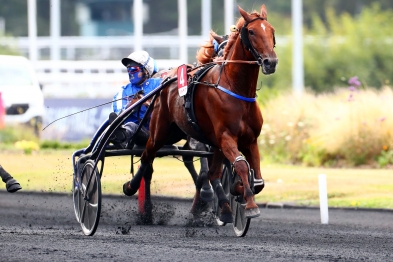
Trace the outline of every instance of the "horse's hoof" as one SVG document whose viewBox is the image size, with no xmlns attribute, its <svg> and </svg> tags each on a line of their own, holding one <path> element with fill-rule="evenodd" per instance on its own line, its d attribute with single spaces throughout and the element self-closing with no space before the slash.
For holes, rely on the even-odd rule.
<svg viewBox="0 0 393 262">
<path fill-rule="evenodd" d="M 223 202 L 221 206 L 221 210 L 219 218 L 220 220 L 221 221 L 225 223 L 233 223 L 233 213 L 231 208 L 228 202 Z"/>
<path fill-rule="evenodd" d="M 128 196 L 132 196 L 138 191 L 136 190 L 131 188 L 130 183 L 130 181 L 126 182 L 123 186 L 123 193 Z"/>
<path fill-rule="evenodd" d="M 203 201 L 208 202 L 209 202 L 213 201 L 214 197 L 214 192 L 211 186 L 207 188 L 202 188 L 200 192 L 200 197 Z"/>
<path fill-rule="evenodd" d="M 245 217 L 248 218 L 252 218 L 259 217 L 260 215 L 260 211 L 258 207 L 254 208 L 248 209 L 245 209 Z"/>
<path fill-rule="evenodd" d="M 233 218 L 232 213 L 222 213 L 222 211 L 219 218 L 221 222 L 226 223 L 233 223 Z"/>
<path fill-rule="evenodd" d="M 17 180 L 13 179 L 9 179 L 6 184 L 6 188 L 8 192 L 13 193 L 23 188 L 21 186 Z"/>
</svg>

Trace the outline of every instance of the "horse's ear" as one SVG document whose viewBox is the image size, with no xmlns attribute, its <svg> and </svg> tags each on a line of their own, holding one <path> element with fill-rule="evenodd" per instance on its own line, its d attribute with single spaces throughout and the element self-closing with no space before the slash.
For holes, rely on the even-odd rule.
<svg viewBox="0 0 393 262">
<path fill-rule="evenodd" d="M 247 23 L 251 21 L 252 19 L 248 13 L 239 6 L 238 7 L 240 13 Z"/>
<path fill-rule="evenodd" d="M 214 40 L 215 39 L 220 45 L 224 40 L 224 38 L 223 37 L 216 34 L 215 32 L 211 31 L 210 32 L 210 33 Z"/>
<path fill-rule="evenodd" d="M 266 20 L 267 20 L 267 10 L 265 5 L 263 4 L 261 7 L 260 13 L 260 17 Z"/>
</svg>

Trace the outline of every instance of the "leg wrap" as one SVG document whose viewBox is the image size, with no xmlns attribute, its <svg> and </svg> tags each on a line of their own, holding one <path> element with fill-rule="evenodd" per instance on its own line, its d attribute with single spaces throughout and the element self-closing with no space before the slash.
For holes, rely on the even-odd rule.
<svg viewBox="0 0 393 262">
<path fill-rule="evenodd" d="M 205 173 L 200 173 L 198 177 L 197 176 L 196 185 L 196 189 L 199 191 L 202 187 L 204 183 L 204 180 L 208 179 L 207 178 L 207 174 Z"/>
<path fill-rule="evenodd" d="M 222 187 L 222 185 L 219 179 L 214 179 L 216 180 L 211 181 L 212 186 L 214 190 L 215 191 L 218 198 L 218 203 L 221 208 L 224 203 L 228 203 L 229 205 L 229 200 L 228 200 Z"/>
<path fill-rule="evenodd" d="M 130 185 L 132 189 L 137 190 L 139 189 L 142 178 L 145 174 L 147 172 L 148 172 L 152 173 L 153 171 L 152 165 L 150 164 L 148 164 L 142 163 L 136 174 L 132 180 L 130 181 Z"/>
<path fill-rule="evenodd" d="M 5 183 L 11 179 L 12 179 L 12 177 L 6 170 L 5 171 L 1 165 L 0 166 L 0 175 L 2 179 L 3 182 Z"/>
<path fill-rule="evenodd" d="M 261 192 L 264 187 L 265 183 L 264 185 L 264 181 L 261 177 L 261 179 L 256 179 L 254 176 L 253 190 L 255 195 L 256 194 L 257 194 Z"/>
</svg>

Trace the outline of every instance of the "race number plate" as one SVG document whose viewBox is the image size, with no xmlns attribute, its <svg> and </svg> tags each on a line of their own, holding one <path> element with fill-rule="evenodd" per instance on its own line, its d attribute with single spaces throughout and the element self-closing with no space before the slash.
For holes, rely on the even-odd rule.
<svg viewBox="0 0 393 262">
<path fill-rule="evenodd" d="M 177 72 L 178 88 L 179 96 L 183 96 L 186 95 L 187 91 L 187 84 L 188 86 L 187 79 L 187 69 L 186 65 L 181 65 L 180 67 L 179 65 Z"/>
</svg>

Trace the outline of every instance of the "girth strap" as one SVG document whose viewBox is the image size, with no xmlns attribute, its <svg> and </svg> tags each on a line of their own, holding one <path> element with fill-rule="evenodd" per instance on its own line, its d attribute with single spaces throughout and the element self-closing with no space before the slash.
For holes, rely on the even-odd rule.
<svg viewBox="0 0 393 262">
<path fill-rule="evenodd" d="M 198 70 L 193 76 L 191 81 L 189 82 L 188 86 L 187 93 L 184 97 L 184 104 L 187 121 L 193 128 L 193 129 L 204 137 L 200 138 L 199 141 L 205 143 L 210 144 L 207 138 L 205 137 L 203 135 L 199 126 L 195 115 L 194 104 L 194 96 L 196 87 L 199 83 L 199 81 L 211 68 L 215 66 L 215 64 L 207 64 L 207 65 Z"/>
</svg>

